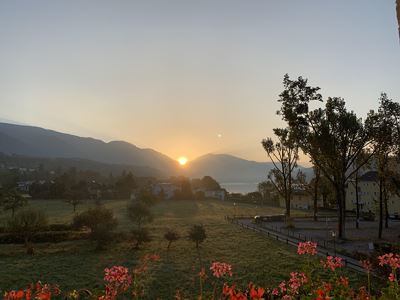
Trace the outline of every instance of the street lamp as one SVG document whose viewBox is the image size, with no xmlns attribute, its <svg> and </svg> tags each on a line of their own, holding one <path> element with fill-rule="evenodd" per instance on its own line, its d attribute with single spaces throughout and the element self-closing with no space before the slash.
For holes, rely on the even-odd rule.
<svg viewBox="0 0 400 300">
<path fill-rule="evenodd" d="M 236 202 L 233 203 L 234 207 L 234 217 L 236 217 Z"/>
<path fill-rule="evenodd" d="M 333 237 L 334 252 L 334 256 L 336 256 L 336 233 L 335 231 L 331 231 L 332 239 Z"/>
</svg>

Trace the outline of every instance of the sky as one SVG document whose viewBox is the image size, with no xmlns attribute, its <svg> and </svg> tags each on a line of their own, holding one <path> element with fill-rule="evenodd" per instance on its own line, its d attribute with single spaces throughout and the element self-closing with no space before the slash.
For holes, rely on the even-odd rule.
<svg viewBox="0 0 400 300">
<path fill-rule="evenodd" d="M 335 0 L 259 1 L 255 0 L 197 1 L 186 0 L 112 1 L 41 1 L 2 0 L 0 6 L 0 120 L 33 125 L 82 136 L 89 136 L 105 140 L 125 140 L 143 148 L 152 148 L 174 158 L 185 156 L 190 160 L 207 153 L 228 153 L 252 160 L 263 161 L 268 160 L 260 143 L 262 139 L 273 135 L 272 128 L 285 126 L 276 113 L 279 107 L 277 99 L 283 88 L 282 81 L 285 72 L 292 77 L 303 76 L 309 79 L 309 83 L 320 87 L 324 97 L 333 96 L 344 97 L 349 108 L 363 118 L 371 108 L 376 110 L 380 93 L 384 90 L 393 100 L 400 101 L 400 46 L 396 20 L 394 0 Z"/>
</svg>

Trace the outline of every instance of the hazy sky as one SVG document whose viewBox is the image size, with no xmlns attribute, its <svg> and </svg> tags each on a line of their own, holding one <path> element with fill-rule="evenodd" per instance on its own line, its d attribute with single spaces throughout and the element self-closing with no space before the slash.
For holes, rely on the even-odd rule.
<svg viewBox="0 0 400 300">
<path fill-rule="evenodd" d="M 394 0 L 325 1 L 321 0 L 228 1 L 165 1 L 26 1 L 2 0 L 0 6 L 0 118 L 84 136 L 91 136 L 107 140 L 126 140 L 139 146 L 153 148 L 175 158 L 184 155 L 191 159 L 208 152 L 229 153 L 249 159 L 266 160 L 260 140 L 272 134 L 272 128 L 283 125 L 275 114 L 279 106 L 276 101 L 282 88 L 282 79 L 285 72 L 295 77 L 302 75 L 321 88 L 324 96 L 343 96 L 350 107 L 363 117 L 370 108 L 376 108 L 380 91 L 386 91 L 392 99 L 400 100 L 400 45 L 397 30 Z"/>
</svg>

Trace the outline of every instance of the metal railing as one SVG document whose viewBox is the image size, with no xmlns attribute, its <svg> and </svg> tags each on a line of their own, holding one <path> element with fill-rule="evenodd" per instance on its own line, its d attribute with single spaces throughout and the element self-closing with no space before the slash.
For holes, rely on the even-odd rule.
<svg viewBox="0 0 400 300">
<path fill-rule="evenodd" d="M 265 235 L 270 238 L 280 241 L 284 242 L 288 245 L 297 246 L 299 242 L 308 241 L 318 242 L 319 248 L 317 254 L 323 257 L 334 256 L 341 257 L 345 266 L 349 268 L 358 272 L 365 273 L 366 272 L 359 261 L 347 256 L 340 254 L 330 252 L 327 248 L 324 243 L 320 244 L 317 239 L 307 239 L 307 236 L 301 234 L 297 236 L 289 236 L 282 232 L 272 230 L 266 227 L 259 226 L 254 224 L 246 224 L 240 221 L 240 219 L 244 219 L 243 217 L 239 218 L 226 216 L 225 219 L 229 222 L 241 226 L 242 228 L 252 230 L 256 232 L 261 233 Z M 372 273 L 374 276 L 379 277 L 377 274 Z M 300 237 L 303 236 L 303 238 Z"/>
</svg>

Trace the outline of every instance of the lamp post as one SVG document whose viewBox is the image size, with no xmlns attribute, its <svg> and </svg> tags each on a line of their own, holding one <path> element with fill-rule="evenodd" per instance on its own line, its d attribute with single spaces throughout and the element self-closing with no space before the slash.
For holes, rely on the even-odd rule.
<svg viewBox="0 0 400 300">
<path fill-rule="evenodd" d="M 236 202 L 233 203 L 234 209 L 234 217 L 236 217 Z"/>
<path fill-rule="evenodd" d="M 337 232 L 333 231 L 331 233 L 333 239 L 334 251 L 334 256 L 336 256 L 336 233 Z"/>
</svg>

